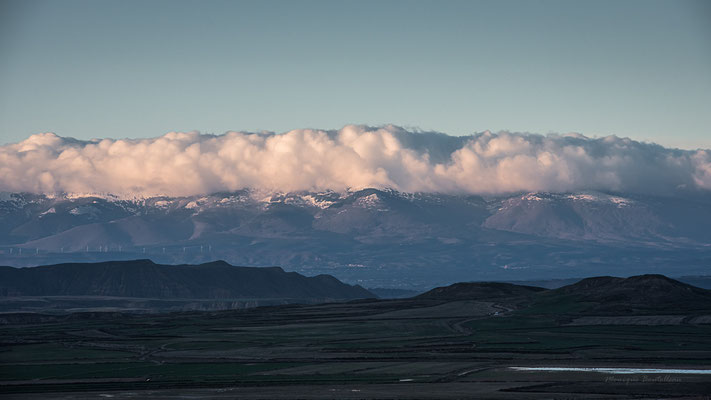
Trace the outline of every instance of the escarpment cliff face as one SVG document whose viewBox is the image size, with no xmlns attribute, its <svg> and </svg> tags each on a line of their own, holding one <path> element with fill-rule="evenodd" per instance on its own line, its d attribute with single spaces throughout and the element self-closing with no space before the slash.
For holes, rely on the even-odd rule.
<svg viewBox="0 0 711 400">
<path fill-rule="evenodd" d="M 100 296 L 169 299 L 288 299 L 313 301 L 344 300 L 377 297 L 364 288 L 345 284 L 328 274 L 308 277 L 276 267 L 257 268 L 233 266 L 223 261 L 212 262 L 199 265 L 158 265 L 149 260 L 135 260 L 92 263 L 70 263 L 27 268 L 0 267 L 0 296 Z"/>
</svg>

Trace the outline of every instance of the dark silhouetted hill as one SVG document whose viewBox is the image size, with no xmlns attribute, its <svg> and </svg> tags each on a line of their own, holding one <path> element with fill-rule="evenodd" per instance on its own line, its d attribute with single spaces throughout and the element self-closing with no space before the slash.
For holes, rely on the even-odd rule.
<svg viewBox="0 0 711 400">
<path fill-rule="evenodd" d="M 517 285 L 508 283 L 492 282 L 470 282 L 468 283 L 457 283 L 449 286 L 436 288 L 431 290 L 416 297 L 420 299 L 452 300 L 486 300 L 526 296 L 546 290 L 538 287 Z"/>
<path fill-rule="evenodd" d="M 605 276 L 601 277 L 586 278 L 576 283 L 542 293 L 537 300 L 537 305 L 568 304 L 577 304 L 582 311 L 609 314 L 627 314 L 637 312 L 650 313 L 665 313 L 692 312 L 696 310 L 711 310 L 711 290 L 702 289 L 661 275 L 653 275 L 649 274 L 622 278 Z"/>
<path fill-rule="evenodd" d="M 526 313 L 560 315 L 623 315 L 646 314 L 681 314 L 711 311 L 711 290 L 702 289 L 661 275 L 640 275 L 627 278 L 604 276 L 583 279 L 575 283 L 555 289 L 550 289 L 506 283 L 488 282 L 457 283 L 449 286 L 436 288 L 413 298 L 415 299 L 449 301 L 472 300 L 477 301 L 491 301 L 503 305 L 511 306 Z"/>
<path fill-rule="evenodd" d="M 281 298 L 319 300 L 343 300 L 376 297 L 362 287 L 348 285 L 329 275 L 307 277 L 294 272 L 286 272 L 278 267 L 258 268 L 232 266 L 222 260 L 198 265 L 158 265 L 149 260 L 135 260 L 92 263 L 70 263 L 27 268 L 0 267 L 0 296 L 105 296 L 168 299 L 174 298 L 189 299 Z"/>
</svg>

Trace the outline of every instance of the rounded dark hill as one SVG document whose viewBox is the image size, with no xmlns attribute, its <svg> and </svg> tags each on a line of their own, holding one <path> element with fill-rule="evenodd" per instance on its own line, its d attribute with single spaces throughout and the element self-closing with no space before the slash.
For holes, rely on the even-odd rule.
<svg viewBox="0 0 711 400">
<path fill-rule="evenodd" d="M 658 314 L 669 313 L 675 314 L 703 310 L 711 310 L 711 290 L 703 289 L 677 281 L 662 275 L 649 274 L 624 278 L 606 276 L 602 277 L 586 278 L 574 284 L 566 286 L 541 294 L 540 298 L 547 303 L 554 301 L 563 301 L 582 304 L 587 304 L 586 311 L 601 312 L 608 314 L 620 313 L 624 314 L 636 311 L 653 312 Z"/>
<path fill-rule="evenodd" d="M 222 261 L 218 261 L 197 265 L 158 265 L 149 260 L 135 260 L 92 263 L 70 263 L 27 268 L 0 267 L 0 296 L 101 296 L 170 299 L 234 299 L 241 298 L 264 299 L 280 299 L 326 300 L 367 298 L 375 296 L 362 287 L 348 285 L 329 275 L 308 277 L 292 272 L 286 272 L 279 267 L 237 267 Z"/>
<path fill-rule="evenodd" d="M 414 298 L 421 299 L 446 300 L 448 301 L 463 300 L 486 300 L 508 298 L 518 298 L 531 295 L 547 289 L 537 287 L 518 285 L 508 283 L 492 282 L 468 282 L 466 283 L 456 283 L 449 286 L 435 288 Z"/>
</svg>

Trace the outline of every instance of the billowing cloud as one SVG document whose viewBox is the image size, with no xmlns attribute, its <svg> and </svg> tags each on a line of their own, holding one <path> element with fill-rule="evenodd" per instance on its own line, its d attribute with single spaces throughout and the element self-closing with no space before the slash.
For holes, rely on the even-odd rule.
<svg viewBox="0 0 711 400">
<path fill-rule="evenodd" d="M 0 146 L 0 191 L 47 193 L 109 193 L 119 195 L 191 195 L 250 188 L 279 191 L 355 189 L 369 187 L 388 187 L 409 192 L 423 191 L 434 192 L 492 194 L 522 191 L 565 191 L 596 190 L 647 193 L 664 193 L 682 188 L 711 190 L 711 150 L 688 151 L 673 149 L 614 136 L 591 138 L 580 135 L 541 135 L 510 133 L 484 133 L 463 137 L 454 137 L 436 133 L 411 132 L 392 126 L 373 128 L 362 126 L 347 126 L 338 131 L 296 130 L 283 134 L 229 132 L 223 135 L 203 135 L 196 132 L 174 133 L 151 139 L 112 139 L 81 141 L 48 133 L 33 135 L 23 142 Z"/>
</svg>

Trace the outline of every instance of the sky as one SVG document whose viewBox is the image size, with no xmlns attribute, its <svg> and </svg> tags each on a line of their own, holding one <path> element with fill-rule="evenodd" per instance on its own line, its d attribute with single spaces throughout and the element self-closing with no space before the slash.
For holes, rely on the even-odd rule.
<svg viewBox="0 0 711 400">
<path fill-rule="evenodd" d="M 326 1 L 152 1 L 4 0 L 0 2 L 0 144 L 16 143 L 42 131 L 80 139 L 158 137 L 174 131 L 222 134 L 227 131 L 271 131 L 280 133 L 302 128 L 339 129 L 350 124 L 391 125 L 464 136 L 485 130 L 549 134 L 577 132 L 593 138 L 612 135 L 684 149 L 711 148 L 711 2 L 705 1 Z"/>
</svg>

